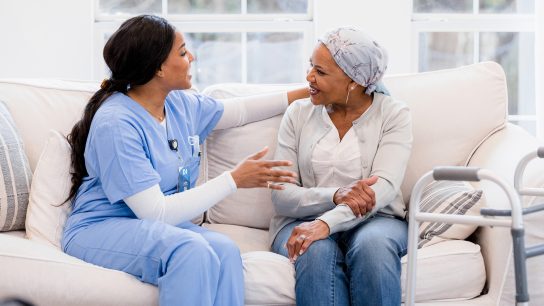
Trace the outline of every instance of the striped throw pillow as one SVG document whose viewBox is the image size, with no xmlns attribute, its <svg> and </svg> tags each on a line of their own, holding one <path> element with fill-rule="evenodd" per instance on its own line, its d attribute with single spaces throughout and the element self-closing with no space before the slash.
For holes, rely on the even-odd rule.
<svg viewBox="0 0 544 306">
<path fill-rule="evenodd" d="M 4 103 L 0 101 L 0 204 L 0 231 L 7 231 L 24 229 L 32 174 L 30 168 L 28 160 L 24 151 L 21 139 L 16 129 L 15 125 L 7 108 Z"/>
<path fill-rule="evenodd" d="M 469 183 L 453 181 L 434 181 L 424 188 L 420 205 L 421 212 L 461 215 L 479 215 L 479 211 L 483 204 L 483 194 L 482 190 L 475 190 Z M 419 234 L 420 240 L 418 246 L 419 248 L 437 243 L 445 240 L 458 239 L 464 239 L 471 235 L 477 228 L 477 225 L 459 224 L 449 224 L 437 222 L 422 222 L 419 227 Z"/>
</svg>

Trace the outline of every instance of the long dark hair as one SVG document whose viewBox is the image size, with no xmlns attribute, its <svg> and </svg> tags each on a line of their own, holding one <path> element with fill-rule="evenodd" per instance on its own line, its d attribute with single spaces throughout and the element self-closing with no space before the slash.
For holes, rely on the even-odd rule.
<svg viewBox="0 0 544 306">
<path fill-rule="evenodd" d="M 108 40 L 103 51 L 103 57 L 111 72 L 111 78 L 103 81 L 101 87 L 90 99 L 86 106 L 81 119 L 75 124 L 67 138 L 71 148 L 71 180 L 72 184 L 68 200 L 73 199 L 84 179 L 88 174 L 85 164 L 84 153 L 87 139 L 94 115 L 107 98 L 115 92 L 126 93 L 131 86 L 143 85 L 150 81 L 166 59 L 173 45 L 175 34 L 175 28 L 164 19 L 160 17 L 148 15 L 141 15 L 127 20 L 120 27 Z"/>
</svg>

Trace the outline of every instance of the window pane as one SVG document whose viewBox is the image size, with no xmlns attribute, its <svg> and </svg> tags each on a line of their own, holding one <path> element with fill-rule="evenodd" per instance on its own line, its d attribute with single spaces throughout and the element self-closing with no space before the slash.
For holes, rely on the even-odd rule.
<svg viewBox="0 0 544 306">
<path fill-rule="evenodd" d="M 472 13 L 473 9 L 473 1 L 471 0 L 414 0 L 413 5 L 413 11 L 416 13 Z"/>
<path fill-rule="evenodd" d="M 241 13 L 241 0 L 168 0 L 168 9 L 169 13 L 174 14 L 237 14 Z"/>
<path fill-rule="evenodd" d="M 304 37 L 302 33 L 289 33 L 276 32 L 272 33 L 248 33 L 248 83 L 279 83 L 300 82 L 304 82 L 304 68 L 305 64 L 303 50 L 303 39 Z"/>
<path fill-rule="evenodd" d="M 534 121 L 510 121 L 510 122 L 523 128 L 528 132 L 534 136 L 536 136 L 536 122 Z"/>
<path fill-rule="evenodd" d="M 497 62 L 502 66 L 505 71 L 507 81 L 509 108 L 509 114 L 516 115 L 535 114 L 535 82 L 534 78 L 535 72 L 534 67 L 535 63 L 534 54 L 534 37 L 533 33 L 526 33 L 507 32 L 503 33 L 480 33 L 480 60 L 483 61 L 489 60 Z"/>
<path fill-rule="evenodd" d="M 296 13 L 299 14 L 304 14 L 307 12 L 308 4 L 308 0 L 247 0 L 248 13 L 267 14 L 273 13 L 288 14 Z"/>
<path fill-rule="evenodd" d="M 534 0 L 480 0 L 479 9 L 481 13 L 495 13 L 493 14 L 502 13 L 511 14 L 520 13 L 524 14 L 530 13 L 534 13 L 535 5 Z"/>
<path fill-rule="evenodd" d="M 434 70 L 452 68 L 473 63 L 473 50 L 474 46 L 473 37 L 474 33 L 464 32 L 427 32 L 425 33 L 420 33 L 419 46 L 419 71 L 430 71 Z"/>
<path fill-rule="evenodd" d="M 103 14 L 115 15 L 116 14 L 160 14 L 162 10 L 162 4 L 161 0 L 99 0 L 99 12 Z"/>
<path fill-rule="evenodd" d="M 185 38 L 188 49 L 196 58 L 192 65 L 193 84 L 201 90 L 210 85 L 223 82 L 241 82 L 241 33 L 186 33 Z"/>
</svg>

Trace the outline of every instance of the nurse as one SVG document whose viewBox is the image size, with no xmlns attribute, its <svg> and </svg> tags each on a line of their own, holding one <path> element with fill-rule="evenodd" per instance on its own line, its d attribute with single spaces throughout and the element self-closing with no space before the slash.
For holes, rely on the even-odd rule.
<svg viewBox="0 0 544 306">
<path fill-rule="evenodd" d="M 244 284 L 241 258 L 237 246 L 225 236 L 205 229 L 189 221 L 240 188 L 265 187 L 276 190 L 284 189 L 279 183 L 294 182 L 296 173 L 274 167 L 291 165 L 289 161 L 261 160 L 268 151 L 267 147 L 242 161 L 234 168 L 195 188 L 200 160 L 200 146 L 213 129 L 227 128 L 270 117 L 282 113 L 291 101 L 309 96 L 307 88 L 277 94 L 224 101 L 180 90 L 191 88 L 190 64 L 195 59 L 186 47 L 184 36 L 164 19 L 156 16 L 142 15 L 127 20 L 108 40 L 102 52 L 112 75 L 91 98 L 80 121 L 76 123 L 68 137 L 72 150 L 72 186 L 70 196 L 72 200 L 73 210 L 67 221 L 62 241 L 63 250 L 67 253 L 93 264 L 130 273 L 142 281 L 159 287 L 159 305 L 244 305 Z"/>
</svg>

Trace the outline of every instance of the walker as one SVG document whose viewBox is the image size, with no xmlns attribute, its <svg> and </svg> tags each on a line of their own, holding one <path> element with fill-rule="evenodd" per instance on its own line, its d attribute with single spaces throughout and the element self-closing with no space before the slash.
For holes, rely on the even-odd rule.
<svg viewBox="0 0 544 306">
<path fill-rule="evenodd" d="M 516 301 L 518 305 L 527 305 L 529 301 L 526 268 L 526 259 L 544 254 L 544 243 L 535 245 L 530 247 L 525 247 L 524 238 L 524 229 L 516 230 L 512 228 L 511 232 L 514 245 L 513 245 L 516 288 Z M 524 188 L 522 183 L 524 171 L 529 162 L 536 158 L 544 158 L 544 147 L 539 147 L 538 149 L 529 153 L 522 158 L 515 169 L 514 178 L 514 187 L 518 194 L 520 201 L 523 196 L 544 196 L 544 188 Z M 485 216 L 511 216 L 511 210 L 501 210 L 484 208 L 479 212 Z M 530 214 L 544 210 L 544 203 L 536 205 L 522 209 L 522 215 Z"/>
<path fill-rule="evenodd" d="M 473 224 L 481 226 L 491 226 L 510 227 L 513 240 L 514 265 L 516 286 L 516 302 L 518 306 L 528 305 L 529 298 L 527 288 L 526 265 L 526 258 L 544 254 L 544 244 L 531 247 L 526 249 L 524 242 L 524 232 L 522 215 L 544 210 L 544 204 L 538 205 L 522 210 L 520 200 L 521 195 L 544 195 L 544 189 L 532 188 L 520 189 L 523 171 L 528 162 L 536 156 L 544 159 L 544 146 L 523 158 L 516 168 L 514 182 L 516 189 L 513 188 L 502 179 L 490 171 L 485 169 L 465 167 L 438 167 L 428 172 L 419 179 L 414 187 L 410 200 L 408 243 L 408 249 L 406 295 L 405 305 L 415 305 L 416 267 L 419 222 L 424 221 L 466 224 Z M 471 181 L 489 180 L 498 185 L 507 194 L 512 210 L 481 209 L 480 216 L 451 215 L 435 213 L 425 213 L 419 211 L 419 205 L 424 187 L 434 180 Z M 507 219 L 500 219 L 488 218 L 492 216 L 512 216 Z M 519 197 L 516 191 L 519 190 Z"/>
</svg>

